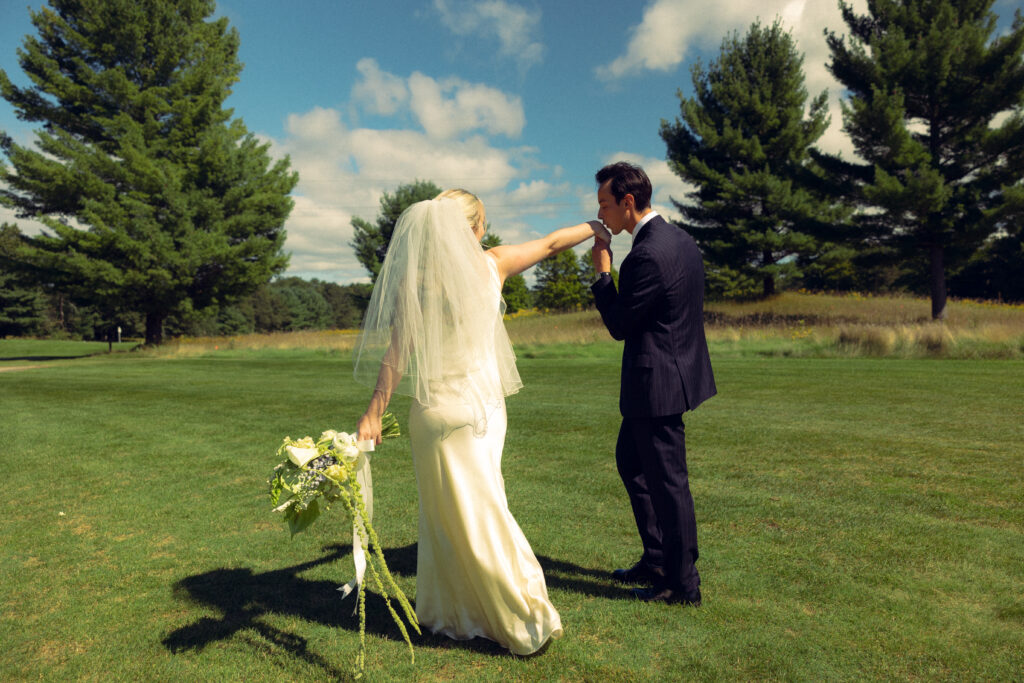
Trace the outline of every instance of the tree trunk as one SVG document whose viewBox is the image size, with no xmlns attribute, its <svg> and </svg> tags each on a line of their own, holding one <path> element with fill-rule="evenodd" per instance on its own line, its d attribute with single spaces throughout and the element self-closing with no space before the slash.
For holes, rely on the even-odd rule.
<svg viewBox="0 0 1024 683">
<path fill-rule="evenodd" d="M 944 270 L 944 253 L 943 246 L 936 242 L 930 246 L 930 259 L 931 263 L 930 276 L 932 315 L 932 320 L 944 320 L 946 312 L 946 302 L 947 294 Z"/>
<path fill-rule="evenodd" d="M 148 346 L 161 344 L 163 335 L 163 324 L 166 316 L 163 313 L 150 311 L 146 313 L 145 344 Z"/>
<path fill-rule="evenodd" d="M 766 298 L 775 295 L 775 281 L 774 276 L 770 275 L 763 276 L 763 296 Z"/>
</svg>

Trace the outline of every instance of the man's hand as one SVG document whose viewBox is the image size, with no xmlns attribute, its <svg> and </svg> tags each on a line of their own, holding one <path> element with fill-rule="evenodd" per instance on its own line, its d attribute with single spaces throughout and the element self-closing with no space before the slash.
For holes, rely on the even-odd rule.
<svg viewBox="0 0 1024 683">
<path fill-rule="evenodd" d="M 595 239 L 591 252 L 592 259 L 594 267 L 596 273 L 610 272 L 612 263 L 612 253 L 610 247 L 610 242 L 603 241 L 599 239 Z"/>
<path fill-rule="evenodd" d="M 610 232 L 600 220 L 592 220 L 587 222 L 594 232 L 595 240 L 610 243 L 612 236 Z"/>
</svg>

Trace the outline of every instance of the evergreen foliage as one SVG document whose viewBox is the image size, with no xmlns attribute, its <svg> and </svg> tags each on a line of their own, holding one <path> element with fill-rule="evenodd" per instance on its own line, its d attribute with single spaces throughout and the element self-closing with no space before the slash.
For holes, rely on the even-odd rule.
<svg viewBox="0 0 1024 683">
<path fill-rule="evenodd" d="M 1018 222 L 1016 234 L 1005 234 L 993 239 L 974 255 L 964 269 L 951 278 L 951 288 L 960 296 L 981 299 L 993 299 L 1004 301 L 1024 302 L 1024 231 Z"/>
<path fill-rule="evenodd" d="M 587 303 L 588 306 L 593 305 L 593 298 L 589 288 L 598 280 L 598 275 L 594 268 L 592 259 L 589 254 L 579 257 L 579 278 L 581 283 L 588 292 Z M 617 288 L 619 275 L 616 268 L 612 266 L 610 272 L 610 277 Z"/>
<path fill-rule="evenodd" d="M 411 183 L 399 186 L 393 193 L 385 192 L 380 201 L 380 211 L 374 224 L 356 216 L 352 222 L 355 233 L 354 239 L 350 244 L 355 250 L 357 259 L 367 270 L 375 283 L 387 252 L 398 219 L 402 212 L 412 204 L 433 198 L 443 190 L 430 181 L 417 180 Z M 509 314 L 531 306 L 530 293 L 523 276 L 519 274 L 508 278 L 504 284 L 502 294 Z M 499 236 L 489 231 L 490 225 L 480 244 L 486 249 L 503 244 Z M 360 313 L 360 320 L 366 306 L 364 301 Z"/>
<path fill-rule="evenodd" d="M 355 250 L 357 259 L 367 270 L 373 282 L 375 282 L 387 252 L 398 218 L 405 209 L 417 202 L 432 199 L 443 190 L 430 181 L 417 180 L 411 183 L 399 186 L 393 193 L 385 192 L 380 200 L 380 210 L 374 225 L 359 217 L 354 217 L 351 223 L 354 229 L 354 239 L 350 244 Z"/>
<path fill-rule="evenodd" d="M 0 225 L 0 338 L 8 336 L 23 336 L 39 334 L 43 326 L 42 305 L 42 297 L 39 291 L 24 287 L 7 265 L 2 261 L 2 255 L 12 242 L 17 243 L 20 233 L 16 226 L 5 223 Z"/>
<path fill-rule="evenodd" d="M 11 336 L 38 336 L 46 333 L 46 322 L 45 317 L 46 303 L 41 291 L 31 286 L 27 286 L 12 273 L 6 272 L 0 266 L 0 338 Z M 0 226 L 1 230 L 8 226 Z"/>
<path fill-rule="evenodd" d="M 188 315 L 251 292 L 286 267 L 283 225 L 293 205 L 288 195 L 298 180 L 286 159 L 272 163 L 267 151 L 223 105 L 242 68 L 237 58 L 239 38 L 226 19 L 209 20 L 216 6 L 212 0 L 53 0 L 31 16 L 39 36 L 26 36 L 18 61 L 34 85 L 20 89 L 0 70 L 0 95 L 14 106 L 20 119 L 42 123 L 35 150 L 18 145 L 8 136 L 0 134 L 0 143 L 13 168 L 0 171 L 0 201 L 17 209 L 20 216 L 40 218 L 50 231 L 24 241 L 10 257 L 37 270 L 38 277 L 81 302 L 93 304 L 109 316 L 130 310 L 146 315 L 146 343 L 161 342 L 164 322 L 171 315 Z"/>
<path fill-rule="evenodd" d="M 230 306 L 222 307 L 211 317 L 178 321 L 178 332 L 189 335 L 220 335 L 330 329 L 355 329 L 359 327 L 373 286 L 361 283 L 344 285 L 316 280 L 305 280 L 296 276 L 277 279 L 263 286 L 253 294 Z"/>
<path fill-rule="evenodd" d="M 518 274 L 506 279 L 502 291 L 502 296 L 506 304 L 506 314 L 512 314 L 533 307 L 533 295 L 529 288 L 523 275 Z"/>
<path fill-rule="evenodd" d="M 534 289 L 534 304 L 540 308 L 561 311 L 575 310 L 592 304 L 592 298 L 588 288 L 581 282 L 581 267 L 576 255 L 570 248 L 558 254 L 545 259 L 537 264 L 536 283 Z"/>
<path fill-rule="evenodd" d="M 368 305 L 372 290 L 372 285 L 365 283 L 356 283 L 341 285 L 336 283 L 313 280 L 312 284 L 318 288 L 330 311 L 330 328 L 337 329 L 355 329 L 361 326 L 363 316 Z"/>
<path fill-rule="evenodd" d="M 767 28 L 755 22 L 743 38 L 736 32 L 724 39 L 719 57 L 706 67 L 700 61 L 691 69 L 695 96 L 688 99 L 679 94 L 681 115 L 672 124 L 662 120 L 661 135 L 666 144 L 670 168 L 684 180 L 697 186 L 689 196 L 693 203 L 673 202 L 683 215 L 683 226 L 692 234 L 704 253 L 709 291 L 726 296 L 769 295 L 801 276 L 800 263 L 813 264 L 822 259 L 838 263 L 850 254 L 838 246 L 849 212 L 830 185 L 823 169 L 811 154 L 812 146 L 828 128 L 827 93 L 823 92 L 808 103 L 802 68 L 803 59 L 792 38 L 777 21 Z"/>
<path fill-rule="evenodd" d="M 1021 179 L 1024 174 L 1024 24 L 1019 9 L 1010 32 L 995 37 L 996 17 L 991 11 L 994 0 L 872 0 L 867 15 L 856 15 L 849 3 L 841 2 L 842 15 L 850 33 L 849 40 L 826 31 L 831 54 L 829 69 L 851 94 L 843 108 L 844 124 L 866 166 L 860 174 L 860 197 L 875 209 L 859 217 L 872 243 L 929 267 L 916 269 L 929 283 L 933 319 L 945 317 L 947 271 L 954 272 L 993 236 L 1020 218 L 1024 201 Z"/>
</svg>

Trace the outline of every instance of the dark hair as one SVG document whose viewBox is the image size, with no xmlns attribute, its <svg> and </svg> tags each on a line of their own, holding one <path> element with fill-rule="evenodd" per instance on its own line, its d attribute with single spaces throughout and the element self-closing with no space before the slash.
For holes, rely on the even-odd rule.
<svg viewBox="0 0 1024 683">
<path fill-rule="evenodd" d="M 652 194 L 652 185 L 647 175 L 641 167 L 625 162 L 617 162 L 601 168 L 594 176 L 599 187 L 611 179 L 609 189 L 617 203 L 621 203 L 626 194 L 631 194 L 635 202 L 635 208 L 639 211 L 649 208 Z"/>
</svg>

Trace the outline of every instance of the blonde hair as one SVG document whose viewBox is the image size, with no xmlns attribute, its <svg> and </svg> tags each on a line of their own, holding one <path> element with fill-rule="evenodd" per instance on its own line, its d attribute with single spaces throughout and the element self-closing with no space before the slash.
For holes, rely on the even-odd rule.
<svg viewBox="0 0 1024 683">
<path fill-rule="evenodd" d="M 465 190 L 456 188 L 446 190 L 437 195 L 435 199 L 449 198 L 457 201 L 472 229 L 476 232 L 477 230 L 486 231 L 486 218 L 484 205 L 480 199 L 475 195 Z"/>
</svg>

